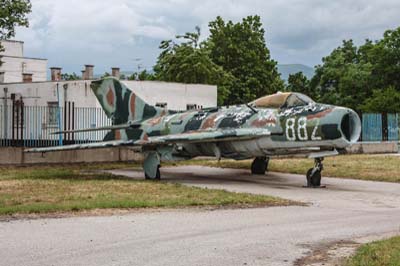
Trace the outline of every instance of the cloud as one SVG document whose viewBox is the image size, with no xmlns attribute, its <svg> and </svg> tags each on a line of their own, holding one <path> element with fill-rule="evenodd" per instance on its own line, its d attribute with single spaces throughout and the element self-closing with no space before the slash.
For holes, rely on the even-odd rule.
<svg viewBox="0 0 400 266">
<path fill-rule="evenodd" d="M 351 38 L 360 44 L 367 38 L 374 39 L 380 38 L 385 30 L 400 26 L 400 17 L 398 13 L 400 2 L 393 0 L 374 1 L 370 0 L 339 0 L 333 1 L 307 0 L 289 0 L 285 1 L 275 0 L 264 1 L 260 0 L 221 0 L 217 1 L 207 0 L 198 1 L 192 0 L 121 0 L 107 1 L 85 0 L 32 0 L 33 11 L 30 15 L 31 28 L 17 30 L 17 38 L 25 41 L 25 50 L 28 56 L 39 56 L 49 58 L 50 64 L 63 66 L 66 71 L 79 71 L 83 63 L 95 63 L 97 73 L 107 70 L 112 66 L 120 66 L 127 69 L 133 69 L 136 65 L 132 58 L 142 58 L 142 64 L 149 68 L 153 65 L 159 52 L 158 45 L 161 40 L 173 38 L 177 34 L 193 30 L 197 24 L 201 27 L 204 39 L 208 33 L 208 22 L 220 15 L 226 20 L 238 21 L 248 15 L 257 14 L 261 16 L 266 32 L 266 39 L 273 58 L 281 63 L 304 63 L 310 65 L 315 65 L 334 48 L 340 45 L 342 40 Z"/>
</svg>

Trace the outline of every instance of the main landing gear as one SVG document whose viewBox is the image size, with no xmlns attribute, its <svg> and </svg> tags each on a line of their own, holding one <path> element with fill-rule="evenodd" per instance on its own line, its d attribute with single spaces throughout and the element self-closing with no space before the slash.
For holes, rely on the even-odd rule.
<svg viewBox="0 0 400 266">
<path fill-rule="evenodd" d="M 251 166 L 251 173 L 253 174 L 264 175 L 265 173 L 268 169 L 269 158 L 267 157 L 256 157 L 253 162 Z"/>
<path fill-rule="evenodd" d="M 145 179 L 154 180 L 160 180 L 161 177 L 160 172 L 160 155 L 156 152 L 150 152 L 145 155 L 143 166 L 143 167 L 145 175 Z"/>
<path fill-rule="evenodd" d="M 315 163 L 314 167 L 309 169 L 307 172 L 306 176 L 307 180 L 307 187 L 317 188 L 321 187 L 325 187 L 323 186 L 321 186 L 321 173 L 323 169 L 323 165 L 322 162 L 324 158 L 320 157 L 322 158 L 315 158 Z"/>
</svg>

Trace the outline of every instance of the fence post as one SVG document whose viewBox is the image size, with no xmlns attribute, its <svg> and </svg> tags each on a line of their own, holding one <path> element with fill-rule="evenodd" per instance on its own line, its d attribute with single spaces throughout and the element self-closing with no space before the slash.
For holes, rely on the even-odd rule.
<svg viewBox="0 0 400 266">
<path fill-rule="evenodd" d="M 7 99 L 8 95 L 8 88 L 6 87 L 3 88 L 4 92 L 4 138 L 7 139 L 8 133 L 8 105 Z"/>
<path fill-rule="evenodd" d="M 58 131 L 61 131 L 61 120 L 60 101 L 59 88 L 59 84 L 57 81 L 56 85 L 57 91 L 57 98 L 58 106 L 57 110 L 58 122 Z M 62 134 L 58 134 L 59 136 L 59 146 L 62 146 L 63 145 L 62 140 Z"/>
</svg>

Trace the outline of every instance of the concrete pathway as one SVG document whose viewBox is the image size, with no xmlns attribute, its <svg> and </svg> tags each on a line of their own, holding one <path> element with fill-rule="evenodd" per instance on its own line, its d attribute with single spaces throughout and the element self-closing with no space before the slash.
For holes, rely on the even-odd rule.
<svg viewBox="0 0 400 266">
<path fill-rule="evenodd" d="M 305 182 L 305 178 L 299 175 L 270 173 L 264 176 L 252 176 L 245 170 L 222 169 L 194 166 L 183 166 L 172 168 L 161 168 L 165 180 L 196 186 L 271 195 L 311 203 L 306 207 L 296 206 L 247 209 L 204 210 L 198 209 L 135 212 L 131 214 L 100 217 L 79 217 L 56 219 L 22 220 L 0 223 L 0 265 L 293 265 L 294 261 L 312 250 L 331 242 L 356 239 L 361 237 L 400 233 L 400 184 L 326 178 L 322 182 L 328 186 L 324 189 L 310 189 L 301 187 Z M 128 170 L 116 170 L 112 173 L 138 178 L 142 178 L 143 172 Z"/>
</svg>

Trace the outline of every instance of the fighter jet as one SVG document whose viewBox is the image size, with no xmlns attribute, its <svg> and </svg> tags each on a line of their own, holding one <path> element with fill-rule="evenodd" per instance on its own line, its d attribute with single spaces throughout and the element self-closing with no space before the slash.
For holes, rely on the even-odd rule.
<svg viewBox="0 0 400 266">
<path fill-rule="evenodd" d="M 315 160 L 315 166 L 306 172 L 307 187 L 319 187 L 321 183 L 321 173 L 323 169 L 323 157 L 336 155 L 358 140 L 361 130 L 361 123 L 358 114 L 349 108 L 317 103 L 304 94 L 292 92 L 280 92 L 257 99 L 249 103 L 231 106 L 207 108 L 182 112 L 172 111 L 149 105 L 117 79 L 111 77 L 91 82 L 91 87 L 106 114 L 113 122 L 113 126 L 57 132 L 57 134 L 103 130 L 110 130 L 106 135 L 103 142 L 52 147 L 27 149 L 26 152 L 41 152 L 123 146 L 133 146 L 144 154 L 143 170 L 146 179 L 160 179 L 160 166 L 163 161 L 185 160 L 200 156 L 213 156 L 218 159 L 225 158 L 241 160 L 254 158 L 251 168 L 251 174 L 265 175 L 270 157 L 289 156 L 304 156 Z"/>
</svg>

